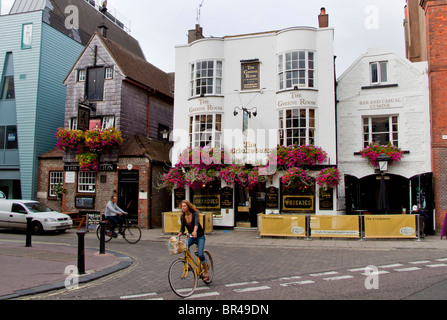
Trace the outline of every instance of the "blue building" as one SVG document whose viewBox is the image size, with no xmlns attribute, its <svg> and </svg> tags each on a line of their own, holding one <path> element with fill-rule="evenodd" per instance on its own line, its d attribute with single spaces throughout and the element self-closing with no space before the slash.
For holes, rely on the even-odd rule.
<svg viewBox="0 0 447 320">
<path fill-rule="evenodd" d="M 36 199 L 38 186 L 38 156 L 54 148 L 56 144 L 55 134 L 58 128 L 64 126 L 66 91 L 63 81 L 94 32 L 101 26 L 103 32 L 107 31 L 108 37 L 144 59 L 143 53 L 137 41 L 126 32 L 123 24 L 115 19 L 92 0 L 16 0 L 9 14 L 0 16 L 0 189 L 10 198 Z"/>
</svg>

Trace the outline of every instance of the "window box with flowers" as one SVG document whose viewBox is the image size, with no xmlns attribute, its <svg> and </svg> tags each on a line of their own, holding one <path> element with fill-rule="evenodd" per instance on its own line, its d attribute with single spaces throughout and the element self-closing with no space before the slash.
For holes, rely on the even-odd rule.
<svg viewBox="0 0 447 320">
<path fill-rule="evenodd" d="M 390 159 L 388 163 L 391 165 L 392 164 L 400 161 L 403 157 L 404 152 L 399 148 L 390 143 L 387 145 L 374 145 L 370 144 L 365 148 L 360 151 L 362 157 L 367 159 L 370 165 L 374 167 L 378 167 L 377 157 L 378 157 L 382 154 L 388 155 Z"/>
<path fill-rule="evenodd" d="M 58 129 L 56 134 L 57 142 L 57 148 L 67 153 L 75 152 L 76 158 L 80 166 L 80 171 L 87 172 L 93 171 L 97 172 L 99 168 L 99 159 L 102 154 L 108 152 L 113 148 L 122 145 L 123 141 L 120 131 L 113 128 L 103 130 L 96 130 L 84 131 L 78 130 Z"/>
</svg>

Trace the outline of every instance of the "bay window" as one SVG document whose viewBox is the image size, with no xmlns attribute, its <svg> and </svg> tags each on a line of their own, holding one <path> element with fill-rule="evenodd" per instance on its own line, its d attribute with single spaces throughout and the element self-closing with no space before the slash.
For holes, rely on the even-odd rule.
<svg viewBox="0 0 447 320">
<path fill-rule="evenodd" d="M 210 60 L 206 61 L 201 61 L 191 64 L 190 89 L 190 97 L 198 97 L 206 95 L 218 95 L 222 94 L 222 61 L 216 60 Z"/>
<path fill-rule="evenodd" d="M 298 109 L 287 109 L 279 111 L 279 129 L 280 145 L 287 146 L 296 144 L 300 145 L 315 144 L 315 135 L 316 131 L 315 118 L 315 110 L 306 108 Z"/>
<path fill-rule="evenodd" d="M 315 88 L 315 53 L 312 51 L 294 51 L 281 54 L 278 57 L 279 90 L 303 88 Z"/>
</svg>

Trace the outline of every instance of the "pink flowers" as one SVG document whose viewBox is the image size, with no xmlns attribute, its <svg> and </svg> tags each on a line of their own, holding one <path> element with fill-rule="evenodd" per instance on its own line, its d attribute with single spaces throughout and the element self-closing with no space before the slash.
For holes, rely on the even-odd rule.
<svg viewBox="0 0 447 320">
<path fill-rule="evenodd" d="M 287 189 L 294 189 L 299 188 L 299 189 L 313 185 L 313 180 L 309 175 L 307 171 L 297 167 L 290 167 L 284 174 L 282 178 L 281 177 L 282 182 Z"/>
<path fill-rule="evenodd" d="M 84 131 L 63 129 L 59 128 L 56 134 L 57 142 L 57 148 L 66 152 L 75 150 L 77 154 L 76 157 L 80 165 L 80 170 L 88 172 L 93 171 L 98 171 L 99 167 L 99 162 L 98 160 L 102 152 L 106 151 L 115 146 L 120 146 L 123 142 L 122 136 L 120 131 L 113 128 L 102 130 L 98 130 Z"/>
<path fill-rule="evenodd" d="M 390 157 L 389 164 L 400 161 L 403 157 L 403 151 L 399 148 L 389 143 L 388 145 L 370 145 L 359 152 L 363 158 L 367 158 L 370 164 L 374 167 L 378 167 L 378 164 L 376 160 L 378 156 L 382 154 L 386 154 Z"/>
<path fill-rule="evenodd" d="M 313 145 L 308 145 L 300 146 L 296 144 L 287 147 L 283 146 L 278 146 L 276 153 L 276 157 L 272 154 L 269 155 L 269 163 L 275 164 L 275 163 L 279 166 L 290 168 L 293 167 L 300 167 L 305 166 L 309 167 L 313 166 L 317 164 L 322 164 L 327 158 L 327 153 L 320 148 Z"/>
<path fill-rule="evenodd" d="M 327 168 L 322 170 L 318 173 L 316 177 L 316 181 L 320 187 L 324 190 L 330 189 L 332 188 L 336 188 L 340 182 L 340 173 L 338 169 L 336 168 Z"/>
</svg>

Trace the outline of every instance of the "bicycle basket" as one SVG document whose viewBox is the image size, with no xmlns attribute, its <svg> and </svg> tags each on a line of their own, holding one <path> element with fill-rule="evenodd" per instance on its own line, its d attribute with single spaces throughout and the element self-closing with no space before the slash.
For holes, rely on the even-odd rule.
<svg viewBox="0 0 447 320">
<path fill-rule="evenodd" d="M 179 237 L 175 236 L 174 236 L 169 239 L 168 246 L 169 253 L 172 255 L 180 254 L 186 251 L 187 249 L 187 247 L 185 243 L 181 241 L 180 241 Z"/>
</svg>

